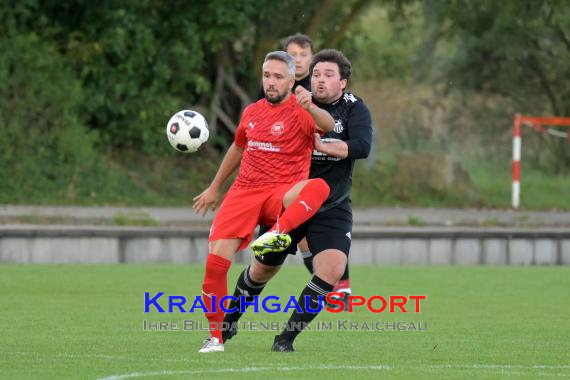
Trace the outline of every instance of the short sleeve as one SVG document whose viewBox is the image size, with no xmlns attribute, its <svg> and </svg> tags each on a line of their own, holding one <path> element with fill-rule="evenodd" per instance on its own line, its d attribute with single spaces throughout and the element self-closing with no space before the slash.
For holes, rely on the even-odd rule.
<svg viewBox="0 0 570 380">
<path fill-rule="evenodd" d="M 240 117 L 240 122 L 236 131 L 234 138 L 235 145 L 243 149 L 245 148 L 247 141 L 246 132 L 245 134 L 246 129 L 245 126 L 246 114 L 247 108 L 243 113 L 241 119 Z"/>
</svg>

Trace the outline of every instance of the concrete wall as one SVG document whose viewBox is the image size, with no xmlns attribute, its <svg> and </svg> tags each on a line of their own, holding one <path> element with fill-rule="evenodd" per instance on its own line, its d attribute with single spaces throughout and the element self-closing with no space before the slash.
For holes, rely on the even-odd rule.
<svg viewBox="0 0 570 380">
<path fill-rule="evenodd" d="M 439 228 L 362 227 L 354 229 L 352 236 L 351 264 L 406 265 L 570 265 L 570 229 L 521 229 Z M 15 225 L 0 227 L 0 263 L 105 263 L 109 264 L 126 263 L 189 263 L 204 262 L 208 252 L 207 245 L 208 229 L 189 230 L 178 228 L 38 226 Z M 246 251 L 237 255 L 237 262 L 249 261 L 250 252 Z M 301 263 L 300 255 L 290 257 L 289 262 Z"/>
</svg>

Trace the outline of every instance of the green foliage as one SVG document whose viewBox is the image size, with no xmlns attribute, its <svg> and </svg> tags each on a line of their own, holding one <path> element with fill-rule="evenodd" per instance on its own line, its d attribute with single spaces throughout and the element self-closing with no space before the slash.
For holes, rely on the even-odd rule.
<svg viewBox="0 0 570 380">
<path fill-rule="evenodd" d="M 408 218 L 407 223 L 408 225 L 413 226 L 420 226 L 424 225 L 424 222 L 418 217 L 414 215 L 410 215 Z"/>
<path fill-rule="evenodd" d="M 374 7 L 361 18 L 360 27 L 367 32 L 358 35 L 355 43 L 358 48 L 352 55 L 366 78 L 395 78 L 410 91 L 409 97 L 417 99 L 411 102 L 403 97 L 400 101 L 410 105 L 410 111 L 401 125 L 398 142 L 403 146 L 416 148 L 426 142 L 433 147 L 449 151 L 462 139 L 470 142 L 467 151 L 485 157 L 504 158 L 509 152 L 503 147 L 510 146 L 512 118 L 514 114 L 570 116 L 570 90 L 566 84 L 570 78 L 570 9 L 565 1 L 549 0 L 470 1 L 466 0 L 441 1 L 440 0 L 389 2 Z M 524 146 L 524 154 L 529 165 L 547 173 L 566 175 L 570 169 L 570 144 L 560 139 L 533 136 Z M 415 85 L 432 86 L 430 97 L 418 98 Z M 525 138 L 536 133 L 525 129 Z"/>
<path fill-rule="evenodd" d="M 393 80 L 390 94 L 372 107 L 376 124 L 381 127 L 380 161 L 359 169 L 355 176 L 354 201 L 359 204 L 482 205 L 509 206 L 509 174 L 502 171 L 480 177 L 473 162 L 509 162 L 512 114 L 516 113 L 570 115 L 570 23 L 570 9 L 563 0 L 401 1 L 337 0 L 245 1 L 108 1 L 95 3 L 84 0 L 56 2 L 6 0 L 0 4 L 0 164 L 0 202 L 35 203 L 129 204 L 186 205 L 192 202 L 188 194 L 196 193 L 210 181 L 230 135 L 212 135 L 210 143 L 197 155 L 179 155 L 164 141 L 164 123 L 174 112 L 186 107 L 201 107 L 206 113 L 213 98 L 218 67 L 223 67 L 244 89 L 258 89 L 260 61 L 267 51 L 281 48 L 281 38 L 296 32 L 308 32 L 320 47 L 340 47 L 354 63 L 354 79 L 377 87 Z M 468 168 L 482 196 L 469 198 L 452 189 L 431 194 L 423 188 L 402 190 L 397 179 L 401 176 L 397 156 L 403 151 L 449 154 Z M 570 167 L 570 143 L 524 131 L 525 168 L 538 178 L 540 173 L 567 173 Z M 242 104 L 223 90 L 221 103 L 236 120 Z M 553 198 L 536 203 L 555 208 Z M 377 90 L 364 97 L 367 102 L 376 100 Z M 566 185 L 562 177 L 554 180 L 554 188 Z"/>
<path fill-rule="evenodd" d="M 566 85 L 570 79 L 570 18 L 570 9 L 566 1 L 548 0 L 502 1 L 472 1 L 456 0 L 447 2 L 431 1 L 423 3 L 425 17 L 428 27 L 437 29 L 437 33 L 427 34 L 423 44 L 437 46 L 434 60 L 440 63 L 441 70 L 433 75 L 434 80 L 439 82 L 443 80 L 464 91 L 470 98 L 474 91 L 487 95 L 498 95 L 510 98 L 511 107 L 504 109 L 500 117 L 504 120 L 516 112 L 533 115 L 570 116 L 570 87 Z M 551 138 L 544 142 L 535 162 L 541 169 L 553 173 L 565 174 L 570 168 L 570 144 Z M 479 125 L 489 118 L 489 113 L 477 113 L 474 118 Z"/>
<path fill-rule="evenodd" d="M 0 202 L 30 203 L 64 203 L 97 201 L 103 193 L 105 202 L 114 202 L 127 198 L 126 194 L 137 194 L 137 187 L 119 172 L 112 169 L 108 160 L 94 149 L 97 138 L 96 132 L 88 131 L 82 124 L 82 114 L 80 110 L 85 99 L 80 83 L 67 63 L 54 46 L 31 33 L 0 40 L 0 48 L 3 53 L 0 58 L 0 121 Z"/>
<path fill-rule="evenodd" d="M 395 20 L 391 19 L 390 9 L 386 7 L 371 7 L 371 9 L 363 15 L 359 26 L 359 30 L 349 44 L 344 44 L 343 49 L 352 62 L 354 73 L 359 80 L 372 79 L 397 78 L 403 81 L 409 75 L 411 67 L 410 57 L 419 46 L 422 27 L 418 24 L 408 24 L 405 28 Z"/>
<path fill-rule="evenodd" d="M 52 45 L 41 41 L 34 33 L 0 40 L 0 49 L 3 53 L 0 58 L 0 133 L 2 137 L 0 141 L 0 183 L 0 196 L 20 198 L 16 194 L 25 194 L 41 192 L 57 192 L 63 194 L 74 189 L 69 187 L 73 180 L 92 159 L 92 138 L 80 125 L 77 110 L 82 99 L 82 94 L 80 85 Z"/>
<path fill-rule="evenodd" d="M 113 220 L 116 225 L 125 226 L 157 226 L 160 224 L 151 216 L 144 212 L 138 212 L 136 213 L 119 213 L 114 216 Z"/>
<path fill-rule="evenodd" d="M 211 87 L 210 80 L 216 68 L 212 63 L 217 52 L 226 47 L 224 43 L 244 29 L 247 20 L 238 4 L 223 2 L 194 2 L 178 1 L 157 3 L 149 1 L 94 4 L 81 0 L 74 0 L 62 3 L 48 3 L 29 1 L 12 10 L 2 9 L 3 13 L 11 15 L 13 33 L 32 33 L 51 44 L 64 59 L 79 81 L 84 93 L 84 99 L 78 107 L 87 127 L 98 132 L 100 145 L 124 148 L 134 148 L 150 154 L 164 154 L 168 149 L 164 141 L 163 123 L 175 112 L 185 106 L 196 103 L 201 96 L 206 96 Z"/>
<path fill-rule="evenodd" d="M 570 184 L 570 176 L 556 176 L 528 167 L 523 160 L 521 179 L 521 209 L 570 209 L 570 199 L 567 195 Z M 509 208 L 511 204 L 511 160 L 499 161 L 483 161 L 471 162 L 467 164 L 472 180 L 486 206 L 501 208 Z"/>
<path fill-rule="evenodd" d="M 94 3 L 82 0 L 74 0 L 63 2 L 43 2 L 30 0 L 26 2 L 0 5 L 0 12 L 9 20 L 7 24 L 10 34 L 31 33 L 46 41 L 60 54 L 79 81 L 85 95 L 78 108 L 88 129 L 98 131 L 99 145 L 135 149 L 151 154 L 164 154 L 168 148 L 164 143 L 162 126 L 169 116 L 184 106 L 208 103 L 218 64 L 223 64 L 244 76 L 237 79 L 243 84 L 257 84 L 260 77 L 256 57 L 252 54 L 262 36 L 275 44 L 284 36 L 315 25 L 324 28 L 315 30 L 322 39 L 334 32 L 322 18 L 316 17 L 319 8 L 317 3 L 300 0 L 284 2 L 260 1 L 227 2 L 222 0 L 207 2 L 169 1 L 155 2 L 150 1 Z M 329 11 L 327 20 L 338 24 L 349 11 L 351 2 L 334 1 L 329 5 L 336 6 L 336 12 Z M 275 23 L 274 19 L 283 14 L 291 15 L 295 23 Z"/>
<path fill-rule="evenodd" d="M 163 142 L 163 122 L 180 108 L 182 99 L 193 103 L 196 96 L 208 90 L 208 82 L 200 72 L 205 60 L 198 33 L 199 28 L 182 17 L 185 12 L 176 13 L 178 17 L 168 17 L 167 9 L 153 8 L 149 2 L 136 2 L 126 6 L 114 6 L 102 7 L 94 4 L 85 6 L 74 28 L 61 27 L 61 38 L 68 38 L 62 44 L 84 87 L 88 101 L 83 103 L 81 111 L 87 116 L 87 124 L 101 133 L 100 143 L 106 146 L 130 148 L 136 147 L 147 153 L 163 152 L 168 148 Z M 97 19 L 98 23 L 89 23 L 93 19 Z M 57 10 L 48 10 L 57 15 Z M 190 86 L 195 91 L 187 91 Z"/>
</svg>

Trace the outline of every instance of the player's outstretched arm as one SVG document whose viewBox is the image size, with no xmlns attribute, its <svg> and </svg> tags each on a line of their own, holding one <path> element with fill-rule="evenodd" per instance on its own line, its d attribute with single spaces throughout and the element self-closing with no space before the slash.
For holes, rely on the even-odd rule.
<svg viewBox="0 0 570 380">
<path fill-rule="evenodd" d="M 341 140 L 329 141 L 324 142 L 318 133 L 314 133 L 315 150 L 316 150 L 329 156 L 343 159 L 348 157 L 348 144 L 344 141 Z"/>
<path fill-rule="evenodd" d="M 310 92 L 301 86 L 297 86 L 295 93 L 297 101 L 301 106 L 307 110 L 313 119 L 316 124 L 318 129 L 322 131 L 327 132 L 331 131 L 334 127 L 334 121 L 331 115 L 327 111 L 323 110 L 317 106 L 312 103 L 312 97 Z"/>
<path fill-rule="evenodd" d="M 242 157 L 243 149 L 236 146 L 235 143 L 232 143 L 225 155 L 223 160 L 214 178 L 209 186 L 200 194 L 193 198 L 194 203 L 192 207 L 195 213 L 205 215 L 208 209 L 215 210 L 219 201 L 220 189 L 227 179 L 235 170 L 239 166 Z"/>
</svg>

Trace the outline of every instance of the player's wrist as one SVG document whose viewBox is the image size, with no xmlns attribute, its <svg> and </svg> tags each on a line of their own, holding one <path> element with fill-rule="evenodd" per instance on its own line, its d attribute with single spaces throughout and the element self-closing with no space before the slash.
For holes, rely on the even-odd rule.
<svg viewBox="0 0 570 380">
<path fill-rule="evenodd" d="M 308 106 L 307 109 L 308 112 L 313 116 L 321 115 L 319 114 L 322 112 L 326 112 L 319 108 L 318 106 L 311 102 Z"/>
<path fill-rule="evenodd" d="M 219 192 L 220 189 L 222 184 L 217 181 L 213 181 L 209 186 L 209 188 L 212 192 L 213 191 Z"/>
</svg>

